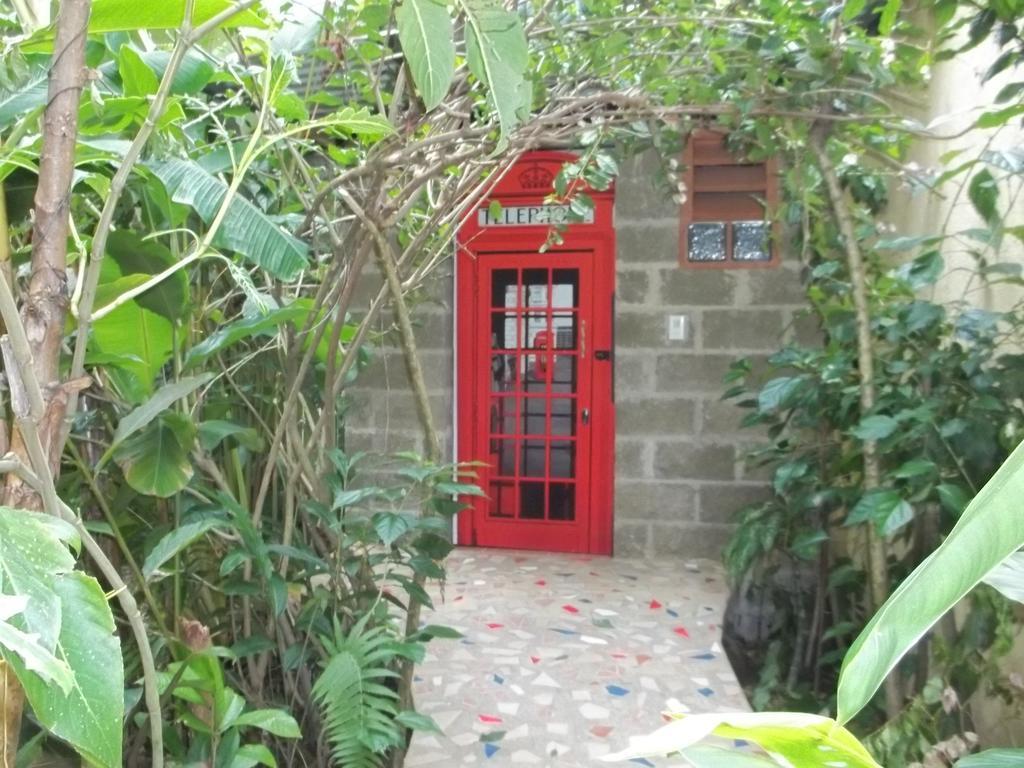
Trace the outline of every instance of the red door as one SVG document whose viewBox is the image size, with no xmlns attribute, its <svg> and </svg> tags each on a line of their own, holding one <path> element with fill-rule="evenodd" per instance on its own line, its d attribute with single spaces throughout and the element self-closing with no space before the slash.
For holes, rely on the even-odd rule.
<svg viewBox="0 0 1024 768">
<path fill-rule="evenodd" d="M 470 500 L 474 506 L 460 515 L 459 539 L 462 544 L 574 552 L 611 553 L 611 502 L 614 420 L 611 386 L 612 252 L 608 241 L 585 231 L 573 239 L 571 226 L 560 249 L 539 253 L 548 228 L 531 225 L 484 227 L 459 259 L 459 381 L 458 404 L 460 460 L 477 462 L 478 481 L 487 498 Z"/>
</svg>

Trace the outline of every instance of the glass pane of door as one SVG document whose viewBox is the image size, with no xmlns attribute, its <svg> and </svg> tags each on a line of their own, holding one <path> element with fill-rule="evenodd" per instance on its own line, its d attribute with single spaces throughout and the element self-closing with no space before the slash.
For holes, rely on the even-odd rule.
<svg viewBox="0 0 1024 768">
<path fill-rule="evenodd" d="M 580 271 L 576 268 L 528 268 L 498 268 L 490 271 L 490 369 L 491 413 L 488 425 L 492 467 L 490 516 L 535 521 L 573 522 L 577 517 L 575 488 L 578 447 L 579 348 L 586 329 L 581 327 L 579 311 Z"/>
</svg>

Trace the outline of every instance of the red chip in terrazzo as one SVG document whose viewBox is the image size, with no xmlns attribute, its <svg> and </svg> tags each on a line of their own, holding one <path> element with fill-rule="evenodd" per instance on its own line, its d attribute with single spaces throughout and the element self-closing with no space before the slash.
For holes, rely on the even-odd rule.
<svg viewBox="0 0 1024 768">
<path fill-rule="evenodd" d="M 503 722 L 502 718 L 496 716 L 490 715 L 481 714 L 477 716 L 481 723 L 490 724 L 498 724 Z"/>
<path fill-rule="evenodd" d="M 543 579 L 541 579 L 536 581 L 535 580 L 535 584 L 539 586 L 546 586 L 547 582 Z"/>
<path fill-rule="evenodd" d="M 689 638 L 690 636 L 689 632 L 683 627 L 677 627 L 673 629 L 673 632 L 685 638 Z"/>
<path fill-rule="evenodd" d="M 505 627 L 504 626 L 504 625 L 500 623 L 487 623 L 486 626 L 491 629 L 496 629 Z"/>
<path fill-rule="evenodd" d="M 590 729 L 592 734 L 596 737 L 601 738 L 605 738 L 613 731 L 613 727 L 606 725 L 595 725 Z"/>
<path fill-rule="evenodd" d="M 627 655 L 623 653 L 618 652 L 610 654 L 612 657 L 618 659 L 623 659 L 627 658 Z"/>
<path fill-rule="evenodd" d="M 655 610 L 659 609 L 663 607 L 661 603 L 655 599 L 650 602 L 649 606 L 651 610 Z"/>
<path fill-rule="evenodd" d="M 533 664 L 537 664 L 541 661 L 540 657 L 534 656 L 530 656 L 531 661 Z"/>
<path fill-rule="evenodd" d="M 636 660 L 638 665 L 642 665 L 647 662 L 651 660 L 651 656 L 640 654 L 642 655 L 637 655 Z"/>
<path fill-rule="evenodd" d="M 563 610 L 569 613 L 574 614 L 578 613 L 579 611 L 575 606 L 568 604 L 562 606 Z"/>
</svg>

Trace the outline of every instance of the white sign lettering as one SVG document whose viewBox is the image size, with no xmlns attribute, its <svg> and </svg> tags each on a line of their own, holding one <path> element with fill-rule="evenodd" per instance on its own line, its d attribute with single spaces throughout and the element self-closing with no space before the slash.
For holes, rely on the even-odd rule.
<svg viewBox="0 0 1024 768">
<path fill-rule="evenodd" d="M 478 212 L 478 224 L 483 227 L 492 226 L 540 226 L 575 223 L 570 221 L 569 205 L 535 205 L 533 206 L 514 206 L 502 207 L 497 216 L 493 216 L 489 208 L 481 208 Z M 594 224 L 594 210 L 589 209 L 584 214 L 581 223 Z"/>
</svg>

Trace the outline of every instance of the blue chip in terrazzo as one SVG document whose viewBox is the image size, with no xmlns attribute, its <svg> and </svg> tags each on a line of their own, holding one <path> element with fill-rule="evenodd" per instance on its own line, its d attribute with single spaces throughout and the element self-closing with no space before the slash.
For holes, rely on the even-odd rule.
<svg viewBox="0 0 1024 768">
<path fill-rule="evenodd" d="M 742 748 L 742 747 L 746 747 L 751 744 L 745 740 L 741 739 L 734 739 L 734 746 Z"/>
<path fill-rule="evenodd" d="M 503 684 L 504 683 L 504 679 L 501 675 L 495 674 L 493 676 L 494 683 L 495 682 L 499 684 Z"/>
<path fill-rule="evenodd" d="M 703 660 L 708 661 L 713 660 L 716 658 L 715 654 L 710 652 L 691 657 L 698 660 Z"/>
<path fill-rule="evenodd" d="M 666 609 L 666 613 L 674 618 L 678 618 L 679 615 L 677 611 L 670 609 Z"/>
<path fill-rule="evenodd" d="M 414 682 L 422 682 L 424 678 L 418 675 L 415 675 L 413 679 L 414 679 Z"/>
<path fill-rule="evenodd" d="M 492 758 L 499 750 L 500 752 L 500 747 L 494 744 L 490 743 L 486 743 L 483 745 L 484 753 L 485 757 L 488 759 Z"/>
<path fill-rule="evenodd" d="M 648 760 L 644 758 L 634 758 L 629 761 L 636 764 L 650 768 L 656 768 L 655 765 Z"/>
<path fill-rule="evenodd" d="M 706 697 L 710 697 L 715 694 L 714 690 L 708 687 L 700 688 L 697 692 L 702 695 Z"/>
<path fill-rule="evenodd" d="M 616 685 L 609 685 L 605 687 L 609 694 L 613 696 L 620 697 L 626 696 L 630 692 L 629 689 Z"/>
<path fill-rule="evenodd" d="M 564 635 L 574 635 L 578 634 L 576 631 L 567 629 L 555 628 L 551 628 L 551 631 L 557 632 Z"/>
</svg>

